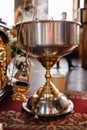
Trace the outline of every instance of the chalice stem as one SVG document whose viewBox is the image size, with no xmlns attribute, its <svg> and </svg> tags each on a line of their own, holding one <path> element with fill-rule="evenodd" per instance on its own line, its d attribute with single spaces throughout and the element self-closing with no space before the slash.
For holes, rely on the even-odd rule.
<svg viewBox="0 0 87 130">
<path fill-rule="evenodd" d="M 50 69 L 47 69 L 46 72 L 45 76 L 46 80 L 46 81 L 42 86 L 42 88 L 41 86 L 37 92 L 37 95 L 44 98 L 45 99 L 49 99 L 55 96 L 55 97 L 58 96 L 59 92 L 59 91 L 51 81 L 51 76 Z"/>
<path fill-rule="evenodd" d="M 49 68 L 47 71 L 46 69 L 46 74 L 45 75 L 47 86 L 50 86 L 51 75 L 50 70 Z"/>
<path fill-rule="evenodd" d="M 45 86 L 46 88 L 46 93 L 50 95 L 51 93 L 50 87 L 51 85 L 51 76 L 50 69 L 47 69 L 46 72 L 45 76 L 46 80 Z"/>
</svg>

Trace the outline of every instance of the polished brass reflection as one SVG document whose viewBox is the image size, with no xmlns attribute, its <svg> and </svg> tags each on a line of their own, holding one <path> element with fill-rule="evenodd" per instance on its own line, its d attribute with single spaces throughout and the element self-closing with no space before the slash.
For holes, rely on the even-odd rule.
<svg viewBox="0 0 87 130">
<path fill-rule="evenodd" d="M 12 95 L 13 100 L 21 100 L 25 102 L 26 101 L 26 97 L 24 93 L 29 89 L 29 81 L 30 77 L 29 70 L 27 62 L 24 62 L 22 67 L 20 67 L 22 68 L 18 70 L 14 77 L 15 77 L 16 81 L 15 80 L 13 87 L 14 85 L 14 92 L 13 97 Z"/>
<path fill-rule="evenodd" d="M 7 67 L 7 58 L 6 51 L 5 44 L 2 39 L 2 37 L 0 37 L 0 89 L 1 89 L 6 86 L 8 80 L 7 77 L 6 73 Z"/>
<path fill-rule="evenodd" d="M 28 100 L 27 103 L 27 107 L 30 111 L 30 112 L 40 116 L 52 116 L 61 115 L 70 111 L 71 104 L 72 104 L 63 93 L 59 92 L 59 91 L 56 87 L 51 81 L 51 77 L 50 70 L 53 65 L 62 57 L 67 54 L 72 52 L 79 44 L 79 31 L 80 27 L 78 23 L 67 21 L 57 21 L 51 20 L 53 21 L 47 20 L 45 21 L 34 21 L 21 23 L 16 25 L 17 30 L 21 29 L 20 30 L 20 32 L 18 35 L 18 45 L 27 53 L 29 53 L 30 57 L 36 58 L 42 65 L 46 70 L 46 74 L 45 75 L 46 81 L 39 89 L 36 93 L 36 94 L 31 96 Z"/>
</svg>

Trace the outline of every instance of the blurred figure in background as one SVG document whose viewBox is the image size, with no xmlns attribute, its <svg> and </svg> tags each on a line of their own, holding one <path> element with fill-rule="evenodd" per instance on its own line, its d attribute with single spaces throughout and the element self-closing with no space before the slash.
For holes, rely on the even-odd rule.
<svg viewBox="0 0 87 130">
<path fill-rule="evenodd" d="M 75 67 L 72 63 L 72 53 L 69 54 L 63 57 L 66 58 L 68 65 L 69 70 L 71 70 Z M 67 12 L 62 12 L 62 19 L 61 20 L 65 21 L 67 17 Z M 57 70 L 60 66 L 59 65 L 59 60 L 57 63 Z"/>
</svg>

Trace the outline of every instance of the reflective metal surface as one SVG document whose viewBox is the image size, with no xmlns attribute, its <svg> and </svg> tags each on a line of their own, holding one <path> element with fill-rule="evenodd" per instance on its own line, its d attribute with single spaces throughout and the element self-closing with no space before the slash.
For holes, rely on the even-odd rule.
<svg viewBox="0 0 87 130">
<path fill-rule="evenodd" d="M 33 113 L 31 114 L 36 114 L 38 116 L 48 117 L 53 116 L 57 116 L 61 115 L 66 114 L 73 110 L 74 106 L 71 100 L 68 100 L 64 94 L 60 93 L 58 97 L 56 98 L 54 99 L 56 100 L 46 100 L 42 99 L 42 100 L 40 99 L 39 101 L 39 97 L 37 95 L 33 95 L 33 97 L 30 97 L 28 101 L 27 102 L 23 102 L 23 108 L 28 112 Z M 32 106 L 31 104 L 32 101 Z"/>
<path fill-rule="evenodd" d="M 46 20 L 48 21 L 36 21 L 21 23 L 15 25 L 17 26 L 15 26 L 19 32 L 18 33 L 18 40 L 21 47 L 25 50 L 29 48 L 29 46 L 38 45 L 49 45 L 47 44 L 51 45 L 55 44 L 59 45 L 70 44 L 78 45 L 79 43 L 79 31 L 80 27 L 78 23 L 73 22 L 69 21 L 52 21 Z"/>
<path fill-rule="evenodd" d="M 17 24 L 16 27 L 18 31 L 18 44 L 20 48 L 26 51 L 26 53 L 29 53 L 31 57 L 37 58 L 37 59 L 43 66 L 46 70 L 46 74 L 45 75 L 46 81 L 39 89 L 36 93 L 37 94 L 32 96 L 28 99 L 27 106 L 27 107 L 30 111 L 31 112 L 36 114 L 40 116 L 50 116 L 61 115 L 65 112 L 66 114 L 65 110 L 69 109 L 70 106 L 69 101 L 65 95 L 59 91 L 51 81 L 51 75 L 50 70 L 51 68 L 60 58 L 61 57 L 68 53 L 69 53 L 75 49 L 79 44 L 79 35 L 80 27 L 78 23 L 67 21 L 52 21 L 46 20 L 48 21 L 35 21 Z"/>
</svg>

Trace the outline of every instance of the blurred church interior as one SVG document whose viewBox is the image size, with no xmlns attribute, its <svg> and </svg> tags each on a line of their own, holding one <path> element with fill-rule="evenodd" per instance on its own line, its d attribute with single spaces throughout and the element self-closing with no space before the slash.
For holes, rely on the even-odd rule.
<svg viewBox="0 0 87 130">
<path fill-rule="evenodd" d="M 66 89 L 69 90 L 73 90 L 82 91 L 87 90 L 87 85 L 86 87 L 87 82 L 86 78 L 87 74 L 87 42 L 86 44 L 87 38 L 87 0 L 60 0 L 62 1 L 58 3 L 58 0 L 55 0 L 55 4 L 53 0 L 38 0 L 38 10 L 36 15 L 38 20 L 42 18 L 43 16 L 44 20 L 48 19 L 49 20 L 57 20 L 61 19 L 61 13 L 64 12 L 62 11 L 67 12 L 67 20 L 68 20 L 76 22 L 81 23 L 80 30 L 80 43 L 79 47 L 75 49 L 72 53 L 72 59 L 73 63 L 78 67 L 71 69 L 73 70 L 69 72 L 67 78 L 67 82 Z M 17 35 L 13 28 L 15 24 L 16 24 L 21 21 L 21 18 L 23 6 L 24 4 L 24 0 L 13 0 L 12 6 L 12 10 L 8 7 L 7 11 L 9 18 L 7 17 L 5 9 L 3 12 L 0 12 L 1 13 L 0 18 L 0 28 L 4 28 L 3 29 L 7 34 L 9 38 L 14 37 Z M 24 8 L 26 16 L 25 21 L 28 20 L 32 19 L 31 13 L 33 11 L 34 3 L 35 5 L 35 0 L 26 0 L 26 7 Z M 8 44 L 6 50 L 7 48 L 8 60 L 8 61 L 7 65 L 13 57 L 14 56 L 13 52 L 9 51 L 11 44 Z M 67 68 L 67 64 L 64 58 L 61 60 L 60 67 L 63 68 L 68 71 Z M 56 64 L 52 69 L 52 71 L 57 71 Z M 68 3 L 65 5 L 64 3 L 62 7 L 62 4 L 63 2 Z M 66 64 L 66 66 L 62 66 L 65 64 Z M 76 77 L 78 79 L 75 81 Z M 41 15 L 40 13 L 41 10 Z M 11 18 L 12 15 L 12 20 Z M 57 5 L 56 3 L 57 1 Z M 32 11 L 30 12 L 28 11 Z M 4 0 L 3 1 L 4 3 Z M 7 20 L 9 21 L 6 21 Z"/>
</svg>

